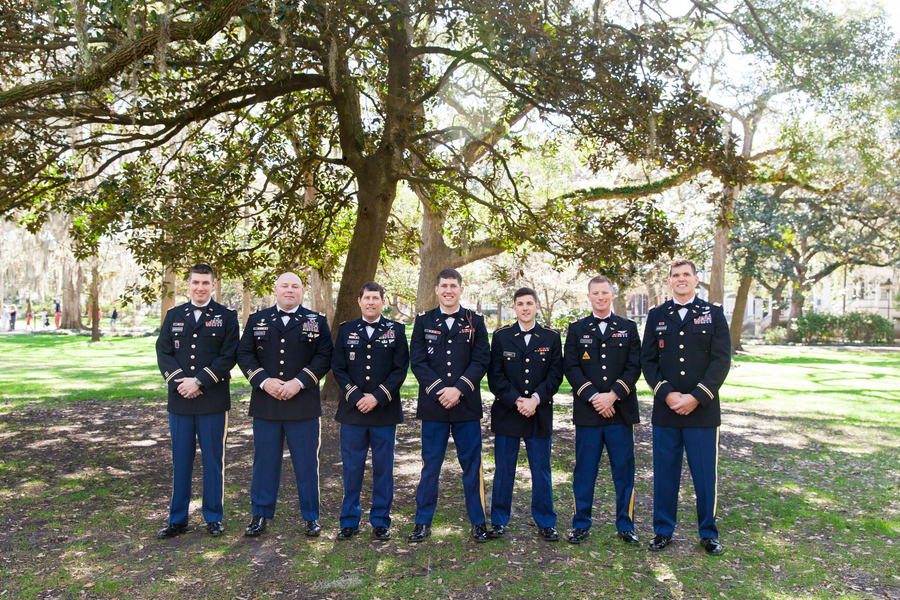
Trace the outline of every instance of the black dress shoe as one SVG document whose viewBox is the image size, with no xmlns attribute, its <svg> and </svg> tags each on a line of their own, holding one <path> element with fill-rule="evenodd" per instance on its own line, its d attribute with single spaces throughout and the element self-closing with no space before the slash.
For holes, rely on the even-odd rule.
<svg viewBox="0 0 900 600">
<path fill-rule="evenodd" d="M 626 544 L 633 545 L 639 545 L 639 541 L 637 537 L 633 531 L 618 531 L 617 534 L 618 538 Z"/>
<path fill-rule="evenodd" d="M 661 534 L 657 534 L 651 542 L 649 543 L 648 548 L 652 551 L 661 551 L 665 549 L 671 542 L 671 537 Z"/>
<path fill-rule="evenodd" d="M 224 530 L 222 526 L 221 522 L 210 522 L 206 524 L 206 529 L 208 533 L 211 537 L 218 537 L 224 534 Z"/>
<path fill-rule="evenodd" d="M 498 538 L 502 537 L 505 533 L 505 527 L 500 525 L 492 525 L 488 533 L 488 537 L 492 539 Z"/>
<path fill-rule="evenodd" d="M 415 524 L 414 528 L 408 537 L 408 543 L 415 543 L 420 542 L 431 535 L 431 527 L 419 524 Z"/>
<path fill-rule="evenodd" d="M 724 550 L 723 546 L 719 542 L 716 538 L 701 538 L 701 544 L 704 548 L 705 552 L 710 555 L 719 555 L 723 554 Z"/>
<path fill-rule="evenodd" d="M 475 542 L 482 543 L 487 542 L 490 538 L 486 525 L 487 524 L 480 524 L 472 527 L 471 534 L 472 538 Z"/>
<path fill-rule="evenodd" d="M 318 537 L 321 531 L 321 527 L 318 520 L 311 520 L 306 522 L 305 531 L 305 535 L 309 537 Z"/>
<path fill-rule="evenodd" d="M 260 516 L 253 516 L 251 523 L 247 527 L 244 535 L 248 537 L 258 537 L 267 529 L 267 518 Z"/>
<path fill-rule="evenodd" d="M 358 526 L 354 527 L 342 527 L 336 538 L 338 540 L 348 540 L 352 538 L 355 533 L 356 535 L 359 531 L 359 527 Z"/>
<path fill-rule="evenodd" d="M 189 526 L 186 524 L 178 524 L 168 523 L 164 528 L 158 531 L 157 538 L 166 539 L 174 537 L 188 531 Z"/>
<path fill-rule="evenodd" d="M 584 542 L 589 536 L 589 531 L 585 529 L 579 528 L 574 528 L 568 535 L 567 540 L 569 543 L 576 544 L 580 544 Z"/>
<path fill-rule="evenodd" d="M 546 527 L 540 529 L 539 533 L 542 539 L 549 542 L 555 542 L 559 540 L 559 536 L 556 527 Z"/>
<path fill-rule="evenodd" d="M 373 531 L 373 535 L 376 539 L 381 540 L 387 540 L 391 539 L 391 535 L 390 531 L 388 527 L 382 526 L 377 526 Z"/>
</svg>

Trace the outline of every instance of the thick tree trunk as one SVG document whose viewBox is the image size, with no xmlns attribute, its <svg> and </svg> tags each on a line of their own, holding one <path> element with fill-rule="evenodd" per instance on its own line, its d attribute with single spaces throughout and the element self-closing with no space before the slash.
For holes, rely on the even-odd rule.
<svg viewBox="0 0 900 600">
<path fill-rule="evenodd" d="M 81 329 L 83 326 L 81 319 L 81 308 L 80 304 L 81 300 L 82 282 L 81 268 L 77 263 L 72 260 L 67 260 L 64 267 L 63 282 L 64 287 L 61 311 L 61 320 L 60 327 L 63 329 Z"/>
<path fill-rule="evenodd" d="M 242 330 L 246 325 L 249 319 L 251 312 L 251 295 L 249 290 L 244 283 L 242 290 Z"/>
<path fill-rule="evenodd" d="M 175 306 L 176 272 L 169 265 L 165 269 L 163 279 L 161 286 L 160 302 L 161 308 L 161 324 L 165 317 L 168 311 Z"/>
<path fill-rule="evenodd" d="M 312 270 L 310 274 L 310 308 L 316 312 L 325 313 L 330 329 L 335 329 L 335 308 L 333 302 L 333 282 L 328 278 L 324 277 L 315 270 Z"/>
<path fill-rule="evenodd" d="M 745 312 L 750 289 L 753 281 L 752 275 L 744 275 L 741 279 L 738 291 L 730 325 L 731 346 L 733 351 L 741 350 L 741 339 Z"/>
<path fill-rule="evenodd" d="M 458 268 L 484 258 L 498 255 L 504 251 L 503 247 L 491 240 L 482 241 L 465 250 L 448 246 L 444 240 L 443 234 L 444 218 L 431 203 L 422 189 L 414 186 L 414 190 L 423 208 L 423 217 L 421 229 L 422 242 L 419 249 L 420 265 L 415 309 L 417 313 L 437 306 L 437 298 L 434 291 L 437 275 L 445 268 Z"/>
<path fill-rule="evenodd" d="M 736 198 L 740 191 L 740 186 L 725 185 L 723 192 L 725 196 L 715 228 L 713 253 L 709 285 L 709 302 L 724 303 L 725 274 L 730 234 L 732 227 L 731 216 L 734 210 Z"/>
<path fill-rule="evenodd" d="M 215 283 L 215 301 L 221 304 L 224 304 L 223 300 L 222 287 L 222 279 L 218 275 L 219 270 L 217 266 L 216 271 L 217 275 Z"/>
<path fill-rule="evenodd" d="M 96 342 L 100 340 L 100 320 L 98 315 L 99 309 L 99 261 L 95 258 L 92 265 L 91 274 L 92 278 L 91 283 L 90 321 L 91 323 L 91 341 Z"/>
<path fill-rule="evenodd" d="M 613 311 L 617 316 L 627 317 L 627 306 L 623 295 L 617 294 L 613 299 Z"/>
<path fill-rule="evenodd" d="M 791 303 L 789 317 L 786 324 L 787 330 L 787 342 L 798 342 L 798 336 L 791 326 L 795 320 L 803 313 L 803 305 L 805 301 L 805 290 L 802 284 L 795 282 L 792 284 Z"/>
</svg>

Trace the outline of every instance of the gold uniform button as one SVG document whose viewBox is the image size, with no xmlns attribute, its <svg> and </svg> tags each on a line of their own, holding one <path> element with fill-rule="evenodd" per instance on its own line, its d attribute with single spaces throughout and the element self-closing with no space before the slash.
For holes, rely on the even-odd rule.
<svg viewBox="0 0 900 600">
<path fill-rule="evenodd" d="M 702 333 L 704 334 L 707 332 L 704 330 L 702 330 Z"/>
<path fill-rule="evenodd" d="M 447 364 L 449 366 L 451 366 L 452 363 L 448 361 Z"/>
<path fill-rule="evenodd" d="M 530 362 L 530 359 L 528 358 L 526 358 L 526 362 Z"/>
<path fill-rule="evenodd" d="M 191 355 L 190 357 L 191 359 L 195 359 L 195 355 Z"/>
<path fill-rule="evenodd" d="M 284 361 L 282 360 L 281 359 L 280 364 L 284 364 Z"/>
<path fill-rule="evenodd" d="M 528 384 L 529 382 L 529 380 L 525 380 L 525 383 Z"/>
<path fill-rule="evenodd" d="M 283 372 L 279 372 L 279 375 L 282 376 L 283 376 Z"/>
<path fill-rule="evenodd" d="M 605 349 L 606 345 L 605 342 L 604 344 L 603 342 L 602 347 L 604 347 Z"/>
<path fill-rule="evenodd" d="M 450 344 L 452 343 L 452 340 L 448 340 L 447 343 Z"/>
<path fill-rule="evenodd" d="M 524 394 L 528 394 L 529 393 L 527 389 L 526 391 L 525 389 Z"/>
<path fill-rule="evenodd" d="M 197 336 L 196 332 L 194 335 L 193 333 L 193 337 L 196 338 Z"/>
<path fill-rule="evenodd" d="M 685 332 L 681 331 L 680 330 L 679 335 L 683 336 L 685 334 L 683 333 Z"/>
<path fill-rule="evenodd" d="M 371 344 L 369 344 L 368 346 L 367 344 L 367 348 L 371 348 Z"/>
<path fill-rule="evenodd" d="M 371 369 L 371 366 L 370 365 L 366 365 L 366 369 L 369 370 Z"/>
<path fill-rule="evenodd" d="M 370 378 L 369 376 L 366 376 L 366 379 L 367 381 L 371 379 Z"/>
<path fill-rule="evenodd" d="M 283 339 L 279 340 L 282 342 L 280 343 L 285 343 L 285 340 Z"/>
<path fill-rule="evenodd" d="M 603 379 L 605 382 L 607 379 L 607 377 L 604 376 Z"/>
<path fill-rule="evenodd" d="M 367 355 L 367 359 L 371 359 L 371 355 Z"/>
<path fill-rule="evenodd" d="M 190 368 L 191 370 L 195 370 L 195 366 L 191 366 Z"/>
<path fill-rule="evenodd" d="M 680 360 L 680 362 L 684 362 L 685 359 L 682 357 L 678 360 Z"/>
<path fill-rule="evenodd" d="M 679 345 L 680 350 L 681 349 L 685 348 L 684 347 L 683 343 L 682 345 Z"/>
<path fill-rule="evenodd" d="M 606 365 L 603 365 L 602 368 L 603 369 L 605 370 L 607 368 Z"/>
<path fill-rule="evenodd" d="M 452 376 L 451 373 L 448 373 L 447 376 L 450 377 Z"/>
<path fill-rule="evenodd" d="M 284 354 L 283 353 L 285 352 L 283 348 L 281 351 L 280 349 L 280 353 Z"/>
<path fill-rule="evenodd" d="M 197 347 L 194 345 L 192 345 L 191 348 L 194 349 Z"/>
<path fill-rule="evenodd" d="M 214 333 L 212 334 L 213 338 L 216 334 Z"/>
<path fill-rule="evenodd" d="M 683 376 L 686 374 L 684 373 L 686 372 L 682 371 L 679 373 Z"/>
<path fill-rule="evenodd" d="M 604 354 L 600 356 L 603 358 L 606 358 L 606 355 Z"/>
<path fill-rule="evenodd" d="M 525 373 L 529 373 L 529 369 L 525 369 Z"/>
<path fill-rule="evenodd" d="M 447 352 L 446 350 L 447 354 L 451 354 L 451 351 L 447 350 Z"/>
</svg>

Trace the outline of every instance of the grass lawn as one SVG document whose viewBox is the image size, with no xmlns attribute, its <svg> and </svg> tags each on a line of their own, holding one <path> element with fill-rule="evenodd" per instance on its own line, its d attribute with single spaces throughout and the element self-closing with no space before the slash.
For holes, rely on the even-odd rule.
<svg viewBox="0 0 900 600">
<path fill-rule="evenodd" d="M 252 423 L 246 415 L 248 387 L 236 371 L 226 459 L 225 537 L 207 538 L 200 513 L 200 458 L 196 461 L 191 534 L 159 542 L 154 532 L 165 523 L 171 490 L 170 450 L 162 379 L 156 368 L 152 338 L 114 339 L 90 345 L 85 337 L 25 335 L 0 337 L 0 598 L 364 598 L 706 598 L 900 598 L 900 353 L 843 352 L 829 349 L 761 347 L 737 358 L 724 390 L 718 489 L 720 539 L 727 550 L 722 557 L 706 557 L 697 545 L 692 486 L 686 465 L 674 546 L 659 554 L 621 545 L 615 538 L 613 489 L 605 456 L 596 488 L 592 537 L 582 546 L 542 543 L 529 519 L 530 481 L 523 449 L 508 536 L 479 546 L 470 541 L 455 450 L 449 449 L 432 537 L 420 545 L 408 545 L 404 538 L 412 526 L 419 469 L 419 423 L 413 418 L 415 389 L 410 376 L 404 389 L 405 423 L 398 428 L 393 541 L 374 542 L 364 513 L 361 535 L 347 542 L 335 541 L 342 491 L 338 428 L 326 405 L 320 463 L 323 537 L 305 539 L 289 460 L 285 465 L 277 517 L 263 537 L 253 540 L 241 537 L 250 516 L 249 493 L 252 458 Z M 554 490 L 561 534 L 571 525 L 574 435 L 568 386 L 557 397 L 553 460 Z M 650 451 L 649 390 L 640 386 L 642 422 L 636 429 L 637 456 L 636 529 L 643 544 L 652 537 L 652 464 Z M 489 504 L 493 449 L 487 416 L 483 425 L 486 494 Z M 362 503 L 370 502 L 371 477 L 367 474 Z"/>
</svg>

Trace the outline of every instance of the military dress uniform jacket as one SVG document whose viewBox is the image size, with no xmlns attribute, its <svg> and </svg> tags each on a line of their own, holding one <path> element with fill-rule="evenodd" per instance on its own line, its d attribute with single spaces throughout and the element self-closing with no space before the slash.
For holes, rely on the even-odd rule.
<svg viewBox="0 0 900 600">
<path fill-rule="evenodd" d="M 722 308 L 695 297 L 683 322 L 672 299 L 649 311 L 641 352 L 641 359 L 644 376 L 654 395 L 652 425 L 664 427 L 718 427 L 721 422 L 718 392 L 730 369 L 731 353 L 729 328 Z M 674 391 L 691 395 L 701 404 L 687 416 L 678 415 L 665 402 L 666 395 Z"/>
<path fill-rule="evenodd" d="M 253 388 L 248 416 L 276 421 L 299 420 L 316 418 L 322 415 L 319 382 L 330 370 L 333 344 L 326 316 L 299 306 L 285 326 L 276 306 L 251 314 L 244 331 L 238 349 L 238 364 Z M 303 384 L 303 388 L 291 399 L 284 401 L 276 399 L 260 387 L 265 380 L 273 377 L 285 381 L 296 378 Z"/>
<path fill-rule="evenodd" d="M 545 439 L 551 437 L 553 416 L 553 397 L 558 390 L 563 378 L 562 345 L 560 335 L 556 330 L 539 324 L 529 331 L 532 336 L 527 347 L 524 339 L 525 335 L 517 322 L 498 329 L 494 332 L 491 343 L 491 363 L 487 374 L 489 387 L 495 398 L 491 411 L 491 431 L 495 434 L 512 437 Z M 540 399 L 534 417 L 526 417 L 519 412 L 515 402 L 520 397 L 532 397 L 536 393 Z"/>
<path fill-rule="evenodd" d="M 480 420 L 483 416 L 480 382 L 486 373 L 490 363 L 490 349 L 487 331 L 482 314 L 466 309 L 459 309 L 452 328 L 448 331 L 440 307 L 419 314 L 416 319 L 410 343 L 411 368 L 419 384 L 419 388 L 416 417 L 424 421 L 457 422 Z M 455 387 L 462 392 L 460 402 L 448 411 L 438 402 L 438 391 L 445 387 Z"/>
<path fill-rule="evenodd" d="M 332 372 L 344 394 L 338 405 L 335 419 L 342 424 L 376 427 L 395 425 L 403 422 L 400 389 L 407 375 L 409 364 L 409 349 L 403 324 L 381 317 L 370 340 L 367 334 L 367 322 L 362 318 L 340 324 L 332 360 Z M 365 392 L 372 394 L 380 405 L 369 413 L 362 413 L 355 407 Z"/>
<path fill-rule="evenodd" d="M 565 344 L 564 366 L 566 377 L 572 387 L 574 398 L 573 414 L 575 426 L 603 426 L 623 424 L 632 425 L 640 422 L 637 398 L 635 387 L 641 371 L 640 358 L 641 347 L 636 324 L 631 320 L 610 313 L 610 319 L 603 334 L 592 315 L 570 323 Z M 614 405 L 615 411 L 614 417 L 606 418 L 599 414 L 590 402 L 594 394 L 614 391 L 619 399 Z"/>
<path fill-rule="evenodd" d="M 211 300 L 201 311 L 199 320 L 195 321 L 190 303 L 178 305 L 167 312 L 156 343 L 158 365 L 168 385 L 167 412 L 183 415 L 214 414 L 230 410 L 230 394 L 229 390 L 230 372 L 235 364 L 240 328 L 236 313 L 226 307 Z M 176 391 L 180 384 L 174 380 L 184 378 L 198 378 L 202 384 L 201 395 L 193 399 L 184 398 Z"/>
</svg>

